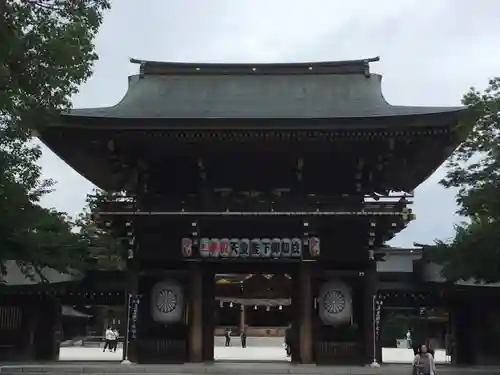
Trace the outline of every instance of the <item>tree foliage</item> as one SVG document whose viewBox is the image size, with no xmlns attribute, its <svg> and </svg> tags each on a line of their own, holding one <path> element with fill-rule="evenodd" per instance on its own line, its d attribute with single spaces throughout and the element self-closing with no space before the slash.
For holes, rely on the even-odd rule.
<svg viewBox="0 0 500 375">
<path fill-rule="evenodd" d="M 451 280 L 465 280 L 474 279 L 479 282 L 492 282 L 500 280 L 500 77 L 489 81 L 488 87 L 482 92 L 473 88 L 463 97 L 463 104 L 469 108 L 468 117 L 463 121 L 461 131 L 468 133 L 468 137 L 455 152 L 448 164 L 448 173 L 440 183 L 447 188 L 458 188 L 457 201 L 460 213 L 469 220 L 456 226 L 455 235 L 451 241 L 438 241 L 434 257 L 444 265 L 444 275 Z"/>
<path fill-rule="evenodd" d="M 81 240 L 83 241 L 88 251 L 87 266 L 95 269 L 104 270 L 120 270 L 125 268 L 126 251 L 119 236 L 112 232 L 112 228 L 106 228 L 96 222 L 96 216 L 99 210 L 100 203 L 105 199 L 113 199 L 120 193 L 112 193 L 99 190 L 95 190 L 92 194 L 88 195 L 86 200 L 87 204 L 84 210 L 79 216 L 75 223 Z"/>
<path fill-rule="evenodd" d="M 69 109 L 71 96 L 76 93 L 79 86 L 90 76 L 93 62 L 97 59 L 92 42 L 101 23 L 103 11 L 109 8 L 109 0 L 2 0 L 0 4 L 0 12 L 2 19 L 0 23 L 0 247 L 0 266 L 8 259 L 15 259 L 25 265 L 31 265 L 38 269 L 48 266 L 61 270 L 80 263 L 83 256 L 80 238 L 71 231 L 71 223 L 65 215 L 39 206 L 40 197 L 53 189 L 53 181 L 41 179 L 41 170 L 37 163 L 41 153 L 40 149 L 31 142 L 32 130 L 51 122 L 62 111 Z"/>
</svg>

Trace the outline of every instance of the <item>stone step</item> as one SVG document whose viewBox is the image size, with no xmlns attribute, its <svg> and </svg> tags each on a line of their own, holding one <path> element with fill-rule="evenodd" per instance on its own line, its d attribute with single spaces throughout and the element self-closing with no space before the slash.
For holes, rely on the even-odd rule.
<svg viewBox="0 0 500 375">
<path fill-rule="evenodd" d="M 20 365 L 4 366 L 0 367 L 0 374 L 24 375 L 57 374 L 121 375 L 137 375 L 141 374 L 156 375 L 202 374 L 225 375 L 231 374 L 240 375 L 281 375 L 285 374 L 318 375 L 358 375 L 368 375 L 389 374 L 400 375 L 411 374 L 411 365 L 384 365 L 379 368 L 348 366 L 318 366 L 259 363 L 219 363 L 221 364 L 197 365 L 121 365 L 117 364 L 59 365 Z M 438 371 L 439 375 L 443 374 L 464 375 L 496 374 L 500 373 L 500 369 L 491 367 L 479 368 L 460 368 L 449 366 L 439 366 Z"/>
</svg>

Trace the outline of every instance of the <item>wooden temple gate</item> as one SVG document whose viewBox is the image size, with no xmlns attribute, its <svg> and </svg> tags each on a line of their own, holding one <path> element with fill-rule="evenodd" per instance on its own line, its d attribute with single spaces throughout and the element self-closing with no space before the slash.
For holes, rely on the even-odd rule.
<svg viewBox="0 0 500 375">
<path fill-rule="evenodd" d="M 130 361 L 143 363 L 204 362 L 214 360 L 215 306 L 215 271 L 213 265 L 209 267 L 193 262 L 182 271 L 178 269 L 153 272 L 145 272 L 149 276 L 141 276 L 138 281 L 137 295 L 131 294 L 129 336 L 128 346 L 125 350 Z M 313 363 L 313 316 L 314 302 L 310 264 L 304 263 L 287 264 L 286 270 L 292 277 L 295 292 L 291 297 L 295 313 L 292 319 L 293 341 L 301 344 L 293 347 L 292 360 L 296 362 Z M 180 308 L 182 317 L 169 325 L 155 322 L 150 310 L 155 303 L 152 291 L 156 284 L 164 282 L 168 280 L 160 294 L 169 289 L 166 293 L 173 297 L 170 293 L 177 292 L 176 301 L 164 301 L 171 308 Z M 248 264 L 239 264 L 238 271 L 255 271 L 256 267 L 266 269 L 270 272 L 283 269 L 282 265 Z M 177 303 L 183 306 L 173 307 Z"/>
<path fill-rule="evenodd" d="M 140 73 L 130 77 L 126 96 L 118 105 L 106 108 L 74 110 L 61 116 L 60 122 L 44 127 L 40 135 L 47 145 L 94 184 L 117 195 L 100 205 L 99 221 L 105 230 L 126 241 L 128 256 L 128 359 L 140 362 L 196 362 L 213 359 L 214 311 L 214 269 L 228 263 L 235 269 L 273 270 L 289 267 L 293 282 L 293 361 L 304 363 L 372 363 L 374 355 L 373 323 L 376 270 L 374 252 L 415 218 L 408 206 L 414 189 L 446 158 L 443 151 L 459 144 L 453 132 L 462 109 L 392 106 L 383 99 L 379 75 L 370 73 L 370 63 L 379 59 L 293 64 L 199 64 L 140 61 Z M 223 246 L 261 246 L 265 249 L 302 244 L 305 250 L 291 262 L 279 256 L 252 254 L 261 259 L 203 259 L 208 241 Z M 316 239 L 317 253 L 305 249 L 312 237 Z"/>
<path fill-rule="evenodd" d="M 215 315 L 216 306 L 215 293 L 215 274 L 223 272 L 244 273 L 261 272 L 276 273 L 281 272 L 291 276 L 293 288 L 291 297 L 292 361 L 299 363 L 338 364 L 357 364 L 368 363 L 373 360 L 373 299 L 376 274 L 370 264 L 362 269 L 324 269 L 324 266 L 312 261 L 285 263 L 258 261 L 243 263 L 205 263 L 193 261 L 187 263 L 184 269 L 145 270 L 133 281 L 137 286 L 128 287 L 130 291 L 137 290 L 137 295 L 131 294 L 129 336 L 128 346 L 125 350 L 130 361 L 143 363 L 200 362 L 212 361 L 214 353 Z M 345 308 L 350 311 L 349 316 L 337 325 L 327 321 L 322 314 L 321 309 L 328 309 L 330 315 L 338 315 Z M 152 311 L 156 307 L 168 314 L 177 313 L 176 320 L 168 323 L 156 321 Z"/>
</svg>

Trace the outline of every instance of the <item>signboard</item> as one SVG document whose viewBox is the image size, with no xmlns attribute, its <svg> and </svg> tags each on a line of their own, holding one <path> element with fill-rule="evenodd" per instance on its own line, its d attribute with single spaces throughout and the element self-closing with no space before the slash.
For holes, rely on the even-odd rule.
<svg viewBox="0 0 500 375">
<path fill-rule="evenodd" d="M 195 251 L 195 243 L 198 244 L 198 256 L 202 258 L 236 258 L 240 259 L 244 258 L 265 259 L 302 259 L 305 251 L 309 253 L 308 255 L 314 258 L 320 256 L 320 243 L 319 238 L 315 237 L 301 238 L 234 238 L 209 238 L 205 237 L 195 241 L 190 238 L 182 238 L 182 252 L 184 257 L 196 256 Z"/>
</svg>

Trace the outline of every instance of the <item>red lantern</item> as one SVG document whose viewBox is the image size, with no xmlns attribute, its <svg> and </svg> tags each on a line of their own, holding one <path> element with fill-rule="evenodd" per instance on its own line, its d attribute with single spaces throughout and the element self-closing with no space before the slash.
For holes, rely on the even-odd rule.
<svg viewBox="0 0 500 375">
<path fill-rule="evenodd" d="M 220 240 L 215 238 L 211 238 L 213 239 L 210 239 L 210 248 L 209 246 L 210 257 L 219 257 L 220 251 Z"/>
<path fill-rule="evenodd" d="M 225 238 L 224 238 L 220 240 L 220 256 L 223 257 L 228 257 L 230 252 L 230 243 L 229 239 Z"/>
<path fill-rule="evenodd" d="M 316 257 L 320 256 L 320 239 L 317 237 L 311 237 L 309 240 L 309 248 L 310 254 L 312 257 Z"/>
<path fill-rule="evenodd" d="M 192 255 L 192 246 L 193 242 L 192 239 L 188 238 L 183 238 L 182 241 L 182 255 L 185 257 L 191 257 Z"/>
</svg>

